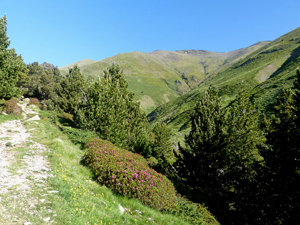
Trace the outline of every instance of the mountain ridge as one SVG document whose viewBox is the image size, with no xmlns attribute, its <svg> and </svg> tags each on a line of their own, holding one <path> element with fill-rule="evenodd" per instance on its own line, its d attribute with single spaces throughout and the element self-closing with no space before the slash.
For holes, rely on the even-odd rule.
<svg viewBox="0 0 300 225">
<path fill-rule="evenodd" d="M 166 122 L 168 127 L 174 130 L 174 133 L 181 132 L 186 133 L 189 126 L 189 116 L 193 107 L 208 87 L 212 85 L 217 87 L 224 106 L 233 101 L 239 88 L 240 83 L 244 83 L 251 95 L 253 100 L 263 111 L 272 108 L 272 105 L 275 101 L 276 96 L 280 93 L 281 88 L 291 86 L 295 75 L 295 71 L 300 62 L 300 27 L 276 39 L 272 42 L 265 45 L 261 48 L 248 55 L 243 59 L 236 62 L 233 65 L 210 76 L 202 83 L 198 87 L 186 94 L 181 96 L 175 100 L 160 106 L 148 115 L 148 119 L 152 124 Z"/>
<path fill-rule="evenodd" d="M 259 42 L 251 46 L 226 53 L 217 53 L 204 50 L 188 50 L 168 51 L 158 50 L 148 53 L 136 51 L 127 53 L 123 53 L 95 62 L 83 60 L 60 68 L 61 74 L 66 74 L 69 68 L 77 64 L 85 76 L 95 79 L 102 74 L 103 70 L 113 63 L 119 64 L 123 70 L 129 85 L 129 90 L 135 93 L 135 100 L 140 102 L 142 110 L 148 114 L 150 112 L 160 105 L 172 100 L 194 89 L 210 76 L 224 68 L 227 68 L 238 60 L 243 58 L 254 51 L 267 44 L 269 42 Z"/>
</svg>

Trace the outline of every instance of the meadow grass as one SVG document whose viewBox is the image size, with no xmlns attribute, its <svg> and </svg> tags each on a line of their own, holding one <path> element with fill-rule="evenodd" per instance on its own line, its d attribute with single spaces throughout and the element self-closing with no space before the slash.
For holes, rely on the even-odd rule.
<svg viewBox="0 0 300 225">
<path fill-rule="evenodd" d="M 28 130 L 33 128 L 32 133 L 34 140 L 46 146 L 49 150 L 49 158 L 53 175 L 48 181 L 49 185 L 55 193 L 48 196 L 51 203 L 51 209 L 56 212 L 55 220 L 57 224 L 149 224 L 189 224 L 182 219 L 168 214 L 164 214 L 156 210 L 147 207 L 137 200 L 129 199 L 125 197 L 112 193 L 111 190 L 104 186 L 100 186 L 97 182 L 94 181 L 94 176 L 90 170 L 82 163 L 82 159 L 84 152 L 80 147 L 73 144 L 63 132 L 62 132 L 45 117 L 41 115 L 42 120 L 37 123 L 31 122 L 25 123 Z M 119 209 L 119 204 L 123 207 L 128 209 L 127 213 L 122 214 Z"/>
</svg>

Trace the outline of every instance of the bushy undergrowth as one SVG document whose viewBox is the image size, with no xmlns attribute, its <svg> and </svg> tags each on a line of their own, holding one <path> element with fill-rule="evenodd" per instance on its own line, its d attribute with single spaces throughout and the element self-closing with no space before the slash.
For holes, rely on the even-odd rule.
<svg viewBox="0 0 300 225">
<path fill-rule="evenodd" d="M 219 224 L 209 211 L 206 208 L 199 204 L 193 202 L 181 197 L 178 197 L 176 207 L 173 209 L 169 209 L 171 208 L 166 209 L 166 212 L 170 213 L 184 219 L 184 220 L 189 222 L 193 224 Z"/>
<path fill-rule="evenodd" d="M 94 132 L 89 130 L 83 129 L 76 129 L 68 127 L 63 127 L 63 133 L 67 135 L 68 137 L 73 143 L 78 144 L 83 148 L 85 144 L 86 143 L 87 143 L 89 139 L 93 138 L 97 138 L 99 136 Z"/>
<path fill-rule="evenodd" d="M 21 107 L 17 104 L 17 100 L 16 98 L 12 98 L 12 99 L 5 101 L 6 100 L 1 100 L 0 103 L 0 113 L 4 112 L 5 113 L 9 114 L 13 116 L 20 116 L 22 112 L 22 111 Z"/>
<path fill-rule="evenodd" d="M 39 99 L 35 98 L 30 98 L 29 104 L 31 105 L 35 105 L 41 109 L 46 110 L 47 110 L 47 108 L 46 104 L 45 104 L 41 102 L 40 101 Z"/>
<path fill-rule="evenodd" d="M 118 148 L 108 141 L 102 140 L 96 138 L 88 141 L 85 146 L 87 150 L 86 152 L 85 159 L 97 177 L 98 183 L 105 185 L 114 191 L 125 196 L 138 199 L 146 205 L 153 208 L 161 210 L 165 208 L 174 208 L 177 202 L 176 193 L 173 185 L 165 176 L 158 173 L 147 165 L 147 161 L 141 156 L 122 149 Z"/>
</svg>

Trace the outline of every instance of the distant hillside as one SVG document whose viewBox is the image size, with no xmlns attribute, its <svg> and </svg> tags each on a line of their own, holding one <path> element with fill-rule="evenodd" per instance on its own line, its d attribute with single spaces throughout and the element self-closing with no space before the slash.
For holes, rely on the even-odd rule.
<svg viewBox="0 0 300 225">
<path fill-rule="evenodd" d="M 84 66 L 97 62 L 97 61 L 89 59 L 85 59 L 80 61 L 79 61 L 63 67 L 59 68 L 61 71 L 68 71 L 69 68 L 74 68 L 72 67 L 76 65 L 80 67 L 83 66 Z"/>
<path fill-rule="evenodd" d="M 129 89 L 135 93 L 135 99 L 141 102 L 141 107 L 147 114 L 160 105 L 168 102 L 192 90 L 202 83 L 206 79 L 221 70 L 229 67 L 237 61 L 245 57 L 260 48 L 269 43 L 267 42 L 260 42 L 249 47 L 226 53 L 218 53 L 201 50 L 164 51 L 159 50 L 149 53 L 138 52 L 124 53 L 116 55 L 94 63 L 90 61 L 86 62 L 85 60 L 60 68 L 62 73 L 67 73 L 68 68 L 76 64 L 80 67 L 81 71 L 85 76 L 89 76 L 96 79 L 98 75 L 102 75 L 103 70 L 113 63 L 119 64 L 124 71 L 125 76 L 129 84 Z"/>
<path fill-rule="evenodd" d="M 300 27 L 275 40 L 252 52 L 242 59 L 238 57 L 230 67 L 218 69 L 216 72 L 206 78 L 197 88 L 173 101 L 159 107 L 149 114 L 148 118 L 151 123 L 162 122 L 166 122 L 170 128 L 173 128 L 175 133 L 178 131 L 184 132 L 189 126 L 188 122 L 190 113 L 196 102 L 202 95 L 209 85 L 213 85 L 219 88 L 224 106 L 234 99 L 238 90 L 238 83 L 244 82 L 253 95 L 254 101 L 263 109 L 270 107 L 283 86 L 289 86 L 292 84 L 296 69 L 300 64 Z"/>
</svg>

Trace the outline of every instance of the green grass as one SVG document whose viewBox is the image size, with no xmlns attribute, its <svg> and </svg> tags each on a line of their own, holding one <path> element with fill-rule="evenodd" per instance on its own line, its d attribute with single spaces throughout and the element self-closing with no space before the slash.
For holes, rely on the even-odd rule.
<svg viewBox="0 0 300 225">
<path fill-rule="evenodd" d="M 103 70 L 107 68 L 110 64 L 115 63 L 119 64 L 124 71 L 124 74 L 129 84 L 129 90 L 135 93 L 135 100 L 140 101 L 142 110 L 147 114 L 153 110 L 158 106 L 176 98 L 186 93 L 195 88 L 202 82 L 210 76 L 217 73 L 222 69 L 227 68 L 238 60 L 243 58 L 268 42 L 261 42 L 249 47 L 228 53 L 220 53 L 205 51 L 190 50 L 178 51 L 157 51 L 149 53 L 138 52 L 124 53 L 93 63 L 89 63 L 84 60 L 77 63 L 81 70 L 82 74 L 90 79 L 96 79 L 103 74 Z M 62 66 L 61 71 L 63 74 L 67 73 L 67 68 Z"/>
<path fill-rule="evenodd" d="M 137 200 L 129 199 L 125 197 L 114 194 L 107 188 L 94 181 L 94 177 L 89 168 L 82 165 L 81 158 L 84 154 L 80 146 L 74 145 L 64 133 L 58 130 L 56 126 L 51 124 L 51 120 L 47 119 L 51 113 L 47 112 L 41 112 L 41 116 L 42 120 L 37 124 L 33 122 L 26 122 L 27 129 L 35 128 L 32 132 L 34 140 L 46 146 L 49 150 L 49 159 L 54 177 L 50 178 L 48 182 L 52 190 L 58 192 L 48 196 L 51 205 L 51 209 L 56 212 L 55 220 L 57 224 L 149 224 L 190 224 L 180 218 L 168 214 L 164 214 L 156 210 L 147 207 Z M 128 209 L 127 213 L 121 214 L 119 210 L 119 204 L 123 207 Z"/>
<path fill-rule="evenodd" d="M 181 137 L 177 132 L 181 132 L 185 133 L 189 127 L 188 122 L 191 111 L 203 93 L 211 85 L 218 87 L 223 106 L 225 106 L 233 101 L 239 89 L 239 84 L 243 82 L 246 86 L 252 96 L 251 97 L 263 112 L 270 109 L 282 87 L 290 87 L 295 76 L 295 70 L 300 64 L 300 28 L 299 28 L 265 45 L 261 45 L 259 49 L 256 49 L 248 54 L 244 59 L 238 58 L 229 66 L 219 70 L 218 72 L 209 76 L 195 89 L 165 104 L 160 106 L 149 114 L 147 118 L 151 121 L 152 127 L 156 123 L 166 122 L 169 128 L 173 130 L 174 137 Z"/>
<path fill-rule="evenodd" d="M 11 115 L 6 115 L 0 114 L 0 124 L 7 121 L 18 119 L 19 118 Z"/>
</svg>

